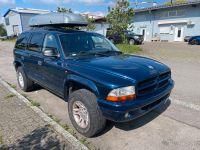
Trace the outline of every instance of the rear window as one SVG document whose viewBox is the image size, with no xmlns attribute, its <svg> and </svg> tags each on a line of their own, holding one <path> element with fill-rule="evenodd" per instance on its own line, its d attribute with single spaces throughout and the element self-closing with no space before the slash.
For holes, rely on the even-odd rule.
<svg viewBox="0 0 200 150">
<path fill-rule="evenodd" d="M 30 33 L 22 33 L 18 38 L 15 45 L 15 48 L 20 49 L 26 49 L 28 40 L 30 36 Z"/>
<path fill-rule="evenodd" d="M 44 34 L 40 33 L 33 33 L 31 39 L 29 43 L 28 50 L 35 51 L 41 51 L 43 41 L 44 37 Z"/>
</svg>

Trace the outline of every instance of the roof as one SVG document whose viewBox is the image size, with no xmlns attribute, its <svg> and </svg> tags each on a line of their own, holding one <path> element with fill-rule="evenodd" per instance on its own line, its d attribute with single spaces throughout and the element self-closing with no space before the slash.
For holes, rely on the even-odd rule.
<svg viewBox="0 0 200 150">
<path fill-rule="evenodd" d="M 148 11 L 156 10 L 170 8 L 179 7 L 184 6 L 195 5 L 200 4 L 200 0 L 195 0 L 197 1 L 190 1 L 183 3 L 178 3 L 180 4 L 176 3 L 169 5 L 159 5 L 151 7 L 144 8 L 140 9 L 136 9 L 135 12 L 136 13 Z"/>
<path fill-rule="evenodd" d="M 28 14 L 26 13 L 33 14 L 41 14 L 48 13 L 51 11 L 49 10 L 36 9 L 26 8 L 20 8 L 16 7 L 18 8 L 10 9 L 2 16 L 4 17 L 11 11 L 15 12 L 16 13 L 23 14 L 21 13 L 25 13 Z"/>
</svg>

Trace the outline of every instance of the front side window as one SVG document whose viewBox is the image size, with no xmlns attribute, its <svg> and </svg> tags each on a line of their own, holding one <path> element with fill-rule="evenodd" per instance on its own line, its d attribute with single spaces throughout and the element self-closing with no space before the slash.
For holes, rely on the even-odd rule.
<svg viewBox="0 0 200 150">
<path fill-rule="evenodd" d="M 43 49 L 56 49 L 54 50 L 58 49 L 58 44 L 55 36 L 50 34 L 47 34 L 45 37 L 43 47 Z"/>
<path fill-rule="evenodd" d="M 44 38 L 44 34 L 40 33 L 33 33 L 31 40 L 30 39 L 28 50 L 35 51 L 41 51 L 43 39 Z"/>
<path fill-rule="evenodd" d="M 66 56 L 75 56 L 83 54 L 85 55 L 93 53 L 93 54 L 95 53 L 108 52 L 118 52 L 119 50 L 107 39 L 103 36 L 96 34 L 91 33 L 87 33 L 83 32 L 84 33 L 80 33 L 66 34 L 60 35 L 60 39 L 62 46 L 63 49 Z"/>
</svg>

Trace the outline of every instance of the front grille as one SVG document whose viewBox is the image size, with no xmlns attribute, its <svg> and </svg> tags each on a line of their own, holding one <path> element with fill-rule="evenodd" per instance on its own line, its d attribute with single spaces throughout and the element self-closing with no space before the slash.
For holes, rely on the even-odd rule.
<svg viewBox="0 0 200 150">
<path fill-rule="evenodd" d="M 159 91 L 157 90 L 161 90 L 165 88 L 169 85 L 169 80 L 171 77 L 171 72 L 165 72 L 167 73 L 163 73 L 157 76 L 155 76 L 140 82 L 137 85 L 137 97 L 146 96 L 153 93 Z"/>
</svg>

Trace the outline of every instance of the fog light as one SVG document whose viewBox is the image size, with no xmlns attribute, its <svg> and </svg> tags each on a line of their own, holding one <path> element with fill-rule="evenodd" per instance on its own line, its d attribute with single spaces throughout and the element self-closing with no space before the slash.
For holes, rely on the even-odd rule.
<svg viewBox="0 0 200 150">
<path fill-rule="evenodd" d="M 125 114 L 125 118 L 128 118 L 129 117 L 129 113 L 128 112 Z"/>
</svg>

